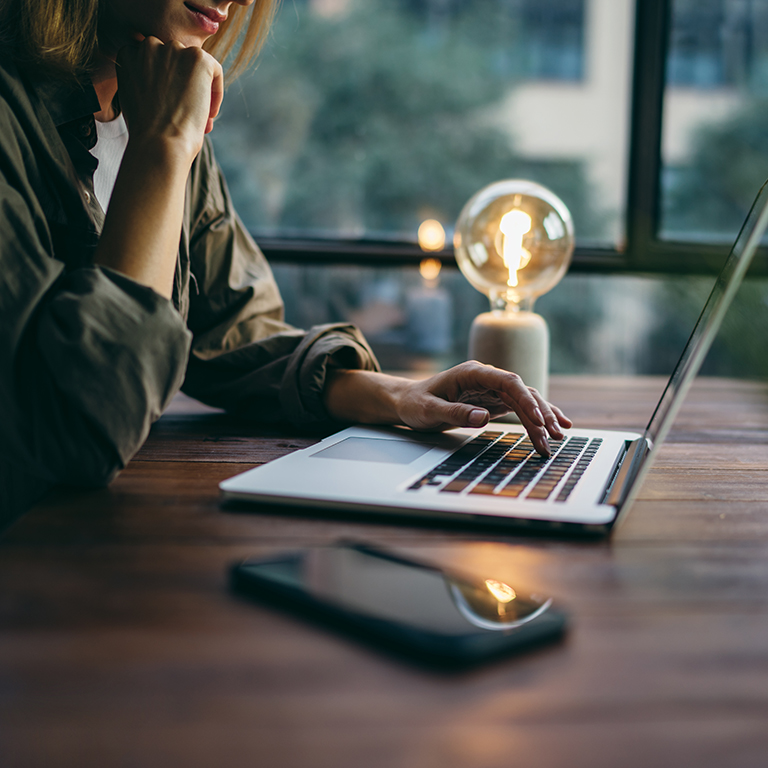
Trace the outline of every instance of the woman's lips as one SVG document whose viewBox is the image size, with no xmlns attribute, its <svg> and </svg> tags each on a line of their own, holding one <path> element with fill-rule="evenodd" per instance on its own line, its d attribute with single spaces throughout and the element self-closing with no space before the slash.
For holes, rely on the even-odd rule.
<svg viewBox="0 0 768 768">
<path fill-rule="evenodd" d="M 226 20 L 226 15 L 213 8 L 202 6 L 193 5 L 185 2 L 185 6 L 191 14 L 198 26 L 208 34 L 215 34 L 218 30 L 221 23 Z"/>
</svg>

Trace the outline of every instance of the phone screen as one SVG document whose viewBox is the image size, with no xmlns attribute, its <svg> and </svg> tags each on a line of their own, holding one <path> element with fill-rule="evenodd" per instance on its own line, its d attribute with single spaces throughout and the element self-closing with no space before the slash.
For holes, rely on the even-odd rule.
<svg viewBox="0 0 768 768">
<path fill-rule="evenodd" d="M 435 654 L 441 659 L 470 661 L 557 637 L 563 632 L 565 622 L 563 614 L 553 608 L 551 598 L 522 592 L 506 582 L 492 578 L 476 578 L 451 573 L 363 545 L 342 544 L 303 550 L 273 559 L 240 563 L 233 571 L 236 588 L 251 594 L 282 599 L 288 607 L 318 610 L 337 625 L 375 635 L 386 642 L 412 650 Z"/>
</svg>

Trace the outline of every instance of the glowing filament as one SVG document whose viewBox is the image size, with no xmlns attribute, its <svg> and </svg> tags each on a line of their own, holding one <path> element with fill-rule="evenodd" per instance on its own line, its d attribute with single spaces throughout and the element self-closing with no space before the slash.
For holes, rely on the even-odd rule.
<svg viewBox="0 0 768 768">
<path fill-rule="evenodd" d="M 499 226 L 502 233 L 502 257 L 505 265 L 509 271 L 508 286 L 515 288 L 518 284 L 517 272 L 528 264 L 532 255 L 523 247 L 523 237 L 531 230 L 532 220 L 530 216 L 523 211 L 515 209 L 505 214 L 502 218 Z"/>
<path fill-rule="evenodd" d="M 516 599 L 516 594 L 513 588 L 506 584 L 492 579 L 487 579 L 485 584 L 491 594 L 501 603 L 508 603 Z"/>
</svg>

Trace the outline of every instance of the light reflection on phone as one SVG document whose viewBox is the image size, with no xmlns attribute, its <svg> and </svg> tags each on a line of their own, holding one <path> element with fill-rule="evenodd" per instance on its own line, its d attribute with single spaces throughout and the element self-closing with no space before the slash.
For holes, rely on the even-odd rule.
<svg viewBox="0 0 768 768">
<path fill-rule="evenodd" d="M 347 609 L 448 634 L 467 632 L 467 621 L 473 627 L 496 631 L 513 629 L 533 620 L 548 610 L 553 600 L 524 594 L 505 583 L 492 579 L 477 579 L 457 578 L 428 566 L 408 562 L 386 554 L 367 550 L 364 546 L 343 545 L 319 548 L 307 552 L 303 559 L 302 576 L 303 586 L 317 598 L 333 602 Z"/>
</svg>

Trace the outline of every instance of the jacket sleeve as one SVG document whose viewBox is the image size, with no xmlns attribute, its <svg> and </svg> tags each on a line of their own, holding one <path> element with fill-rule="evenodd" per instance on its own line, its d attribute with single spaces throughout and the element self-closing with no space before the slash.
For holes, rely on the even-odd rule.
<svg viewBox="0 0 768 768">
<path fill-rule="evenodd" d="M 303 425 L 326 426 L 330 420 L 321 400 L 328 367 L 379 370 L 378 362 L 362 334 L 352 324 L 319 325 L 304 332 L 283 322 L 283 306 L 278 289 L 266 260 L 235 212 L 225 182 L 215 162 L 210 144 L 207 142 L 193 170 L 191 182 L 199 197 L 193 200 L 190 252 L 191 270 L 196 279 L 197 291 L 192 290 L 188 324 L 194 335 L 184 391 L 202 401 L 262 421 L 287 421 Z"/>
<path fill-rule="evenodd" d="M 100 485 L 109 481 L 141 445 L 154 421 L 182 382 L 191 338 L 182 319 L 170 303 L 150 289 L 106 268 L 86 267 L 66 272 L 62 263 L 55 258 L 47 221 L 33 194 L 14 183 L 0 169 L 0 408 L 0 526 L 20 498 L 29 503 L 32 496 L 57 483 Z M 15 483 L 1 481 L 16 477 Z"/>
</svg>

